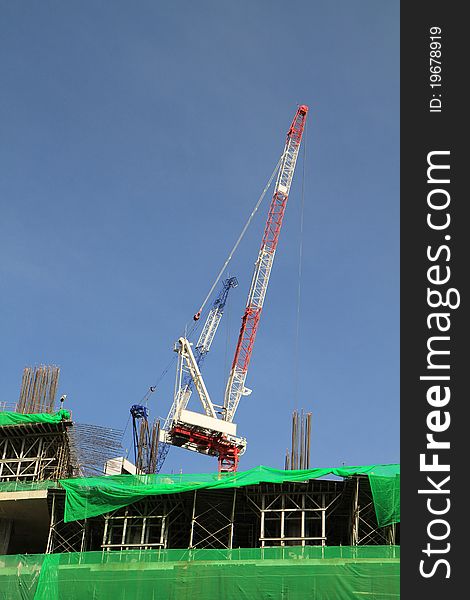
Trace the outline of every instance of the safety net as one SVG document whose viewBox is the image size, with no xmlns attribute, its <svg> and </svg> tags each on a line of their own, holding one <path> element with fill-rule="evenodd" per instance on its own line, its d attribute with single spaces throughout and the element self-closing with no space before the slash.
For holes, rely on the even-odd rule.
<svg viewBox="0 0 470 600">
<path fill-rule="evenodd" d="M 50 489 L 51 488 L 56 488 L 60 487 L 57 481 L 51 480 L 43 480 L 41 481 L 0 481 L 0 493 L 7 492 L 26 492 Z"/>
<path fill-rule="evenodd" d="M 373 465 L 333 468 L 319 468 L 307 470 L 279 470 L 263 466 L 259 466 L 247 471 L 227 474 L 211 473 L 166 475 L 162 474 L 140 475 L 125 475 L 105 476 L 60 480 L 60 484 L 66 491 L 65 522 L 83 519 L 102 514 L 124 507 L 148 496 L 179 493 L 202 489 L 218 489 L 239 487 L 267 483 L 302 482 L 330 475 L 345 477 L 356 475 L 365 475 L 369 477 L 379 527 L 400 521 L 400 511 L 399 478 L 400 468 L 398 464 L 389 465 Z"/>
<path fill-rule="evenodd" d="M 400 473 L 398 472 L 393 476 L 378 476 L 374 474 L 369 474 L 369 478 L 378 525 L 382 527 L 395 523 L 400 522 Z"/>
<path fill-rule="evenodd" d="M 27 424 L 36 423 L 56 423 L 70 419 L 70 412 L 64 409 L 62 409 L 54 413 L 43 413 L 25 414 L 9 411 L 0 412 L 0 426 L 6 426 Z"/>
<path fill-rule="evenodd" d="M 344 547 L 298 546 L 294 547 L 223 550 L 165 550 L 69 553 L 40 555 L 22 555 L 0 556 L 0 600 L 82 600 L 86 598 L 121 600 L 147 600 L 161 598 L 172 600 L 205 600 L 209 598 L 229 600 L 279 600 L 283 599 L 348 600 L 365 597 L 371 600 L 391 600 L 399 597 L 399 546 L 372 546 Z"/>
</svg>

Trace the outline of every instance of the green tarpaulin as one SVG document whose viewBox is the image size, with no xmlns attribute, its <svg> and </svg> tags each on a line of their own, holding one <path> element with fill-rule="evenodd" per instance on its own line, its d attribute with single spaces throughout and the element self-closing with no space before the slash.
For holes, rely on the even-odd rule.
<svg viewBox="0 0 470 600">
<path fill-rule="evenodd" d="M 210 550 L 172 550 L 66 553 L 61 554 L 0 556 L 0 600 L 81 600 L 85 599 L 116 600 L 205 600 L 209 599 L 238 600 L 351 600 L 362 598 L 369 600 L 391 600 L 399 598 L 399 547 L 391 546 L 329 547 L 307 546 L 262 549 Z"/>
<path fill-rule="evenodd" d="M 239 487 L 258 484 L 262 482 L 276 483 L 289 482 L 299 482 L 331 475 L 346 477 L 354 475 L 367 475 L 370 481 L 379 527 L 400 521 L 399 473 L 400 469 L 398 464 L 391 465 L 374 465 L 334 468 L 319 468 L 307 470 L 281 470 L 260 466 L 247 471 L 220 475 L 216 473 L 165 475 L 161 474 L 145 475 L 123 475 L 82 478 L 61 480 L 60 483 L 66 491 L 65 518 L 66 522 L 97 516 L 133 503 L 147 496 L 179 493 L 207 488 L 216 489 Z"/>
<path fill-rule="evenodd" d="M 0 412 L 0 426 L 6 426 L 27 424 L 34 423 L 56 423 L 70 419 L 70 412 L 64 409 L 52 414 L 46 413 L 24 414 L 8 411 Z"/>
</svg>

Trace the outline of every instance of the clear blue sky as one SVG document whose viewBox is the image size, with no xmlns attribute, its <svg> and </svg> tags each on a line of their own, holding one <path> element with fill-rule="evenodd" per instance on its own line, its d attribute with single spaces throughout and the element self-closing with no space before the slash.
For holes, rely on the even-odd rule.
<svg viewBox="0 0 470 600">
<path fill-rule="evenodd" d="M 281 153 L 287 129 L 299 103 L 310 105 L 306 142 L 302 296 L 298 361 L 296 357 L 296 335 L 303 150 L 299 160 L 247 382 L 253 393 L 241 401 L 237 417 L 239 433 L 249 439 L 241 469 L 263 464 L 281 468 L 290 438 L 290 416 L 295 406 L 313 412 L 312 459 L 313 466 L 399 462 L 399 1 L 356 0 L 280 2 L 276 1 L 60 1 L 0 3 L 0 97 L 1 163 L 0 188 L 0 401 L 16 402 L 24 366 L 55 363 L 61 367 L 59 394 L 65 393 L 75 420 L 124 429 L 131 404 L 138 403 L 173 357 L 172 346 L 200 304 L 248 216 Z M 265 200 L 229 269 L 239 279 L 204 371 L 213 400 L 220 401 L 233 352 L 267 210 Z M 173 449 L 164 470 L 209 471 L 216 468 L 216 460 Z M 173 367 L 150 399 L 151 415 L 166 415 L 172 400 L 174 373 Z"/>
</svg>

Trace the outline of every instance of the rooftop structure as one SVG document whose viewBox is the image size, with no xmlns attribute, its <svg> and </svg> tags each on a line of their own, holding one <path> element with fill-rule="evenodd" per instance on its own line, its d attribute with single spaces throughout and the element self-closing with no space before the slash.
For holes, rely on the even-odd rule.
<svg viewBox="0 0 470 600">
<path fill-rule="evenodd" d="M 92 439 L 106 437 L 105 428 L 75 424 L 68 410 L 61 409 L 55 413 L 26 414 L 0 411 L 0 590 L 10 599 L 58 599 L 94 597 L 139 598 L 159 597 L 236 598 L 242 591 L 248 598 L 270 589 L 271 598 L 282 598 L 313 589 L 327 597 L 353 597 L 356 593 L 375 594 L 380 587 L 378 598 L 391 598 L 398 593 L 399 571 L 399 465 L 376 465 L 323 469 L 281 470 L 259 467 L 246 472 L 166 475 L 141 473 L 124 457 L 112 460 L 100 451 L 95 455 Z M 89 470 L 79 461 L 74 428 L 86 436 L 85 455 L 95 466 Z M 83 477 L 84 472 L 99 472 L 99 476 Z M 102 469 L 97 469 L 97 460 L 102 458 Z"/>
<path fill-rule="evenodd" d="M 26 415 L 14 413 L 0 413 L 0 504 L 4 554 L 15 553 L 147 549 L 222 549 L 328 545 L 396 544 L 399 500 L 399 469 L 397 465 L 386 466 L 344 467 L 337 469 L 279 470 L 262 467 L 234 474 L 168 475 L 103 475 L 94 477 L 71 477 L 78 474 L 73 464 L 68 432 L 74 426 L 68 411 L 62 410 L 55 414 Z M 126 460 L 126 472 L 132 471 L 132 465 Z M 22 533 L 36 531 L 35 536 Z"/>
</svg>

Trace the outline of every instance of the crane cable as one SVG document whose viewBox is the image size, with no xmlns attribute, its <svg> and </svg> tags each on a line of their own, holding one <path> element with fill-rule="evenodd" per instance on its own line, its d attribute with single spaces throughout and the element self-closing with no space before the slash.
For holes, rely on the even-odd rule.
<svg viewBox="0 0 470 600">
<path fill-rule="evenodd" d="M 243 238 L 262 201 L 274 178 L 279 168 L 284 157 L 285 152 L 283 152 L 258 200 L 247 221 L 242 231 L 223 266 L 219 272 L 214 282 L 200 308 L 193 318 L 194 322 L 187 332 L 188 326 L 185 327 L 185 337 L 190 337 L 200 323 L 197 323 L 207 302 L 214 290 L 227 266 Z M 147 391 L 140 403 L 147 405 L 151 395 L 176 361 L 178 356 L 174 355 L 155 382 Z"/>
<path fill-rule="evenodd" d="M 304 212 L 305 196 L 305 175 L 307 131 L 307 124 L 305 130 L 303 154 L 301 196 L 300 219 L 300 227 L 298 279 L 297 302 L 296 327 L 295 344 L 295 370 L 294 393 L 294 397 L 295 409 L 297 410 L 299 390 L 299 355 L 300 327 L 301 305 L 301 293 L 302 271 L 303 247 Z"/>
<path fill-rule="evenodd" d="M 156 391 L 157 387 L 171 368 L 173 367 L 177 359 L 177 355 L 175 353 L 172 358 L 168 363 L 159 376 L 156 380 L 154 384 L 150 386 L 145 394 L 141 400 L 141 403 L 148 407 L 148 402 L 150 397 L 152 393 Z M 188 332 L 187 327 L 185 326 L 184 337 L 190 338 L 191 336 L 198 327 L 199 323 L 193 323 Z"/>
<path fill-rule="evenodd" d="M 238 247 L 246 232 L 266 193 L 270 186 L 279 168 L 284 157 L 284 152 L 283 152 L 265 187 L 240 234 L 228 257 L 219 272 L 212 286 L 206 296 L 201 306 L 193 318 L 196 322 L 200 317 L 201 313 L 214 290 L 232 257 Z"/>
</svg>

